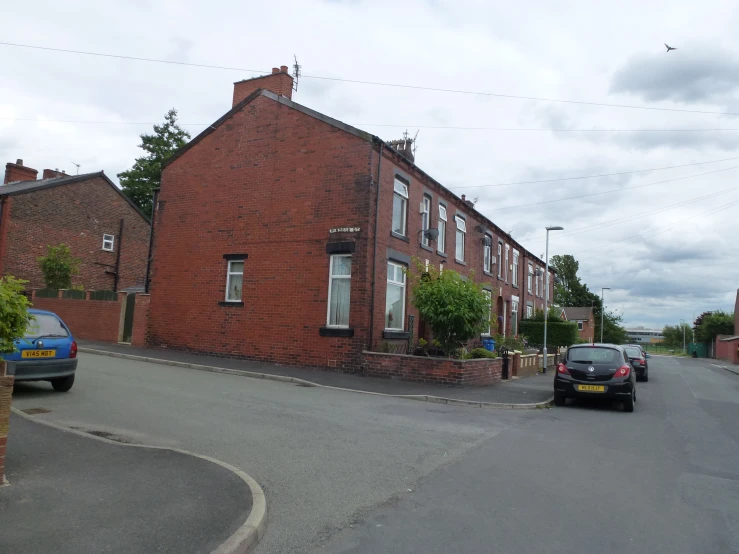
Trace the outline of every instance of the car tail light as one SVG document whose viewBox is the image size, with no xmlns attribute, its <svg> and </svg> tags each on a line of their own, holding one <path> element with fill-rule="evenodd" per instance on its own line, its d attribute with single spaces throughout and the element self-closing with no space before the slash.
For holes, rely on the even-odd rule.
<svg viewBox="0 0 739 554">
<path fill-rule="evenodd" d="M 73 341 L 70 349 L 70 353 L 69 358 L 76 358 L 77 356 L 78 349 L 76 341 Z"/>
<path fill-rule="evenodd" d="M 570 374 L 567 368 L 564 363 L 559 363 L 557 368 L 557 372 L 560 374 L 565 375 L 570 375 Z"/>
<path fill-rule="evenodd" d="M 614 373 L 614 378 L 628 377 L 632 368 L 628 365 L 624 365 L 617 369 L 615 375 Z"/>
<path fill-rule="evenodd" d="M 645 359 L 639 359 L 638 361 L 641 366 L 645 365 Z"/>
</svg>

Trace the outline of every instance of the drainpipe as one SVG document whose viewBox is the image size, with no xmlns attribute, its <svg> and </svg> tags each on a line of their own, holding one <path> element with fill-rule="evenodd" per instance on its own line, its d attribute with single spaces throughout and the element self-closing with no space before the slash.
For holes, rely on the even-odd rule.
<svg viewBox="0 0 739 554">
<path fill-rule="evenodd" d="M 118 241 L 118 245 L 114 277 L 114 291 L 118 292 L 119 283 L 120 275 L 120 266 L 122 246 L 122 242 L 124 226 L 124 220 L 120 218 Z"/>
<path fill-rule="evenodd" d="M 145 293 L 148 294 L 150 289 L 150 271 L 151 267 L 154 233 L 154 227 L 158 197 L 160 188 L 156 188 L 153 193 L 152 200 L 152 212 L 150 224 L 150 232 L 145 279 Z"/>
<path fill-rule="evenodd" d="M 380 142 L 379 151 L 378 171 L 376 185 L 376 200 L 373 245 L 373 261 L 372 270 L 371 293 L 371 301 L 370 318 L 368 346 L 367 350 L 371 350 L 374 330 L 375 299 L 376 266 L 378 239 L 378 227 L 380 200 L 381 170 L 384 143 Z"/>
</svg>

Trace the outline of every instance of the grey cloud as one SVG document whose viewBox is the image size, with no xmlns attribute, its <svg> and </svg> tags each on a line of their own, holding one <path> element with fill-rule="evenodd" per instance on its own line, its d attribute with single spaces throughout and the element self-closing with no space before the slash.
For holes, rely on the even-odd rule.
<svg viewBox="0 0 739 554">
<path fill-rule="evenodd" d="M 669 53 L 639 54 L 629 59 L 625 66 L 616 72 L 612 79 L 610 91 L 614 93 L 626 93 L 635 95 L 649 101 L 669 100 L 687 103 L 696 103 L 712 101 L 731 94 L 739 87 L 739 56 L 732 52 L 713 48 L 692 49 L 687 45 Z"/>
<path fill-rule="evenodd" d="M 697 262 L 701 260 L 710 260 L 715 259 L 714 245 L 708 244 L 697 244 L 683 245 L 679 243 L 652 244 L 644 244 L 645 248 L 646 246 L 648 259 L 652 262 L 672 264 L 680 262 Z"/>
</svg>

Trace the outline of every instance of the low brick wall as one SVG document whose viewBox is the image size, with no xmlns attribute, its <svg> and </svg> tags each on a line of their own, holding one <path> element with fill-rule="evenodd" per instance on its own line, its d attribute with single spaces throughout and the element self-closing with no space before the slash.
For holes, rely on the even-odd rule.
<svg viewBox="0 0 739 554">
<path fill-rule="evenodd" d="M 528 377 L 540 371 L 540 355 L 534 354 L 530 354 L 528 355 L 517 355 L 518 361 L 516 371 L 513 373 L 520 378 L 524 377 Z"/>
<path fill-rule="evenodd" d="M 398 354 L 390 354 L 364 351 L 363 355 L 362 374 L 367 376 L 402 380 L 406 381 L 454 386 L 480 386 L 489 385 L 501 381 L 502 365 L 502 359 L 483 359 L 461 360 L 446 358 L 435 358 Z"/>
<path fill-rule="evenodd" d="M 715 348 L 715 358 L 735 364 L 739 364 L 739 351 L 737 350 L 739 347 L 739 339 L 732 339 L 732 336 L 724 335 L 720 335 L 716 337 Z"/>
<path fill-rule="evenodd" d="M 7 440 L 9 431 L 10 411 L 14 381 L 14 377 L 5 375 L 6 371 L 6 364 L 0 361 L 0 486 L 5 483 L 4 471 L 5 467 L 5 458 L 7 446 Z"/>
</svg>

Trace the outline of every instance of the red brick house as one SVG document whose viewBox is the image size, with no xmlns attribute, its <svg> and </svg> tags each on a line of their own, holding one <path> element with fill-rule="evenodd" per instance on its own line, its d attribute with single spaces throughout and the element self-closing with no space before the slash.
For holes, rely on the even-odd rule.
<svg viewBox="0 0 739 554">
<path fill-rule="evenodd" d="M 578 327 L 579 338 L 588 342 L 594 343 L 595 323 L 592 307 L 568 307 L 563 309 L 563 318 L 568 321 L 577 323 Z"/>
<path fill-rule="evenodd" d="M 735 364 L 739 364 L 739 290 L 737 290 L 734 312 L 734 335 L 720 335 L 716 337 L 715 346 L 716 358 Z"/>
<path fill-rule="evenodd" d="M 459 198 L 416 165 L 404 141 L 389 142 L 291 101 L 292 78 L 284 66 L 270 75 L 235 83 L 232 109 L 170 159 L 163 170 L 160 194 L 155 209 L 149 338 L 150 345 L 244 358 L 354 371 L 362 365 L 362 351 L 405 344 L 409 334 L 409 316 L 415 316 L 413 335 L 419 337 L 419 318 L 410 301 L 403 271 L 415 256 L 426 263 L 482 279 L 493 297 L 493 317 L 505 334 L 516 334 L 518 320 L 544 307 L 544 262 L 504 232 L 463 197 Z"/>
<path fill-rule="evenodd" d="M 44 287 L 44 283 L 37 258 L 46 254 L 47 245 L 67 244 L 73 255 L 81 260 L 79 275 L 74 277 L 73 284 L 96 290 L 117 290 L 144 284 L 149 242 L 149 221 L 102 172 L 71 176 L 55 170 L 44 169 L 42 179 L 37 180 L 37 170 L 24 166 L 22 160 L 6 164 L 4 184 L 0 188 L 0 275 L 9 275 L 29 281 L 28 289 Z"/>
</svg>

